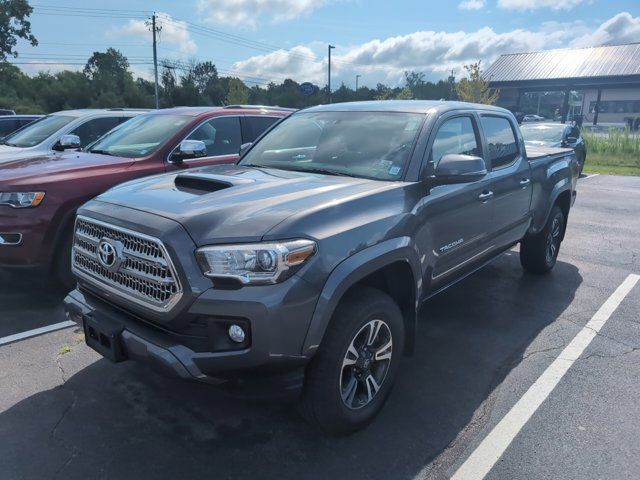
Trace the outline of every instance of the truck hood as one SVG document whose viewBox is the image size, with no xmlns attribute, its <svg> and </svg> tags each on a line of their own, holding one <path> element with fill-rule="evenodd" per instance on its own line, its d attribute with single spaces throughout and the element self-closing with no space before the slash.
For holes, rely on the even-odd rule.
<svg viewBox="0 0 640 480">
<path fill-rule="evenodd" d="M 335 207 L 344 202 L 380 191 L 396 188 L 399 182 L 386 182 L 339 176 L 313 174 L 273 169 L 246 167 L 239 165 L 218 165 L 177 173 L 165 174 L 125 183 L 102 194 L 96 200 L 147 212 L 177 221 L 183 225 L 198 245 L 247 241 L 258 241 L 269 231 L 292 215 L 325 207 Z"/>
<path fill-rule="evenodd" d="M 62 179 L 68 179 L 72 176 L 77 176 L 83 171 L 110 166 L 115 167 L 133 163 L 132 159 L 80 152 L 72 152 L 68 153 L 43 155 L 7 160 L 0 160 L 0 185 L 9 185 L 13 186 L 24 185 L 39 185 L 53 182 Z"/>
</svg>

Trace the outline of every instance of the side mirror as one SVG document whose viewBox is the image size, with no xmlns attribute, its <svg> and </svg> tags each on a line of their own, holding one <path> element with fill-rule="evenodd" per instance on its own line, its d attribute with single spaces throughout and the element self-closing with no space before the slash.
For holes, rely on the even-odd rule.
<svg viewBox="0 0 640 480">
<path fill-rule="evenodd" d="M 436 184 L 455 184 L 475 182 L 486 176 L 487 172 L 485 161 L 480 157 L 461 154 L 446 154 L 440 160 L 435 170 L 434 177 Z"/>
<path fill-rule="evenodd" d="M 62 151 L 69 149 L 77 149 L 81 147 L 81 141 L 79 136 L 71 134 L 62 135 L 60 139 L 54 147 L 55 150 Z"/>
<path fill-rule="evenodd" d="M 241 145 L 239 151 L 239 155 L 242 156 L 253 144 L 253 142 L 249 142 Z"/>
<path fill-rule="evenodd" d="M 186 159 L 197 158 L 206 156 L 207 152 L 207 148 L 204 142 L 199 140 L 183 140 L 180 144 L 177 151 L 174 152 L 171 157 L 171 161 L 179 163 Z"/>
</svg>

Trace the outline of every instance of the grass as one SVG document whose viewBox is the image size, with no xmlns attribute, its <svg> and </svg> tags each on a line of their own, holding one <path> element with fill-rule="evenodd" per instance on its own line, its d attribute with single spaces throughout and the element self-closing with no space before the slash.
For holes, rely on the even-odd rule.
<svg viewBox="0 0 640 480">
<path fill-rule="evenodd" d="M 640 176 L 640 135 L 634 134 L 627 129 L 612 129 L 606 134 L 597 135 L 588 131 L 583 132 L 583 136 L 587 145 L 587 160 L 585 166 L 585 173 L 597 173 L 619 175 L 635 175 Z"/>
</svg>

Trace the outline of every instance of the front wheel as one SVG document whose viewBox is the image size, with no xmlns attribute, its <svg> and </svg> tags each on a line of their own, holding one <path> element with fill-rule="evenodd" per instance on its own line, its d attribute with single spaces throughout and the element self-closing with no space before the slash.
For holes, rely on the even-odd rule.
<svg viewBox="0 0 640 480">
<path fill-rule="evenodd" d="M 363 287 L 349 293 L 340 303 L 335 312 L 318 352 L 308 367 L 300 409 L 304 417 L 322 429 L 331 433 L 347 433 L 361 428 L 374 418 L 382 407 L 391 391 L 402 355 L 404 342 L 404 322 L 399 308 L 387 294 L 374 288 Z"/>
<path fill-rule="evenodd" d="M 565 223 L 565 215 L 557 204 L 552 210 L 545 226 L 540 232 L 535 235 L 530 236 L 522 240 L 520 247 L 520 258 L 521 264 L 525 270 L 538 274 L 543 274 L 549 272 L 555 265 L 561 244 Z"/>
</svg>

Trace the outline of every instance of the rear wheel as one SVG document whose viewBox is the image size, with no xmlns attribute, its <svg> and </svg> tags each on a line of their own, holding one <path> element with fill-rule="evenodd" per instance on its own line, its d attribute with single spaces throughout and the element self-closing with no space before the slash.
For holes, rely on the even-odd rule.
<svg viewBox="0 0 640 480">
<path fill-rule="evenodd" d="M 543 274 L 549 272 L 555 265 L 561 244 L 565 223 L 565 217 L 560 207 L 556 205 L 552 210 L 545 226 L 538 234 L 530 236 L 522 240 L 520 247 L 520 258 L 521 264 L 525 270 L 538 274 Z"/>
<path fill-rule="evenodd" d="M 391 391 L 402 355 L 404 340 L 404 325 L 401 312 L 395 302 L 385 293 L 374 288 L 362 287 L 348 294 L 338 306 L 318 352 L 308 367 L 300 409 L 304 417 L 324 430 L 333 433 L 345 433 L 361 428 L 374 418 L 382 407 Z"/>
</svg>

